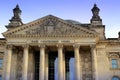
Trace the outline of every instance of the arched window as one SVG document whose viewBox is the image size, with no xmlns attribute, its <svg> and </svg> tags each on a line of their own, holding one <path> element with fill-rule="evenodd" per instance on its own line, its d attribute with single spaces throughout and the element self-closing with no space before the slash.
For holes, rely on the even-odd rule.
<svg viewBox="0 0 120 80">
<path fill-rule="evenodd" d="M 120 80 L 118 77 L 113 77 L 112 80 Z"/>
</svg>

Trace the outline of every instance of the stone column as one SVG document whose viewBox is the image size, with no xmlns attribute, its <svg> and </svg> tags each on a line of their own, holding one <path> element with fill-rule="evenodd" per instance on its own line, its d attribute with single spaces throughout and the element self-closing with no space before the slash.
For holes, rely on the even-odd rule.
<svg viewBox="0 0 120 80">
<path fill-rule="evenodd" d="M 46 63 L 45 68 L 45 80 L 48 80 L 48 72 L 49 68 L 48 63 L 48 52 L 46 52 L 45 57 L 45 65 Z"/>
<path fill-rule="evenodd" d="M 94 45 L 92 45 L 91 48 L 92 61 L 92 74 L 93 80 L 97 80 L 97 63 L 96 50 L 96 46 Z"/>
<path fill-rule="evenodd" d="M 80 55 L 79 50 L 80 46 L 78 45 L 74 45 L 74 50 L 75 62 L 75 80 L 80 80 Z"/>
<path fill-rule="evenodd" d="M 29 45 L 24 45 L 23 48 L 24 48 L 23 51 L 24 51 L 23 56 L 23 75 L 22 73 L 23 80 L 27 80 L 28 72 L 28 59 L 29 49 Z"/>
<path fill-rule="evenodd" d="M 66 73 L 65 62 L 65 54 L 63 54 L 63 67 L 64 75 L 63 73 L 64 79 L 62 80 L 66 80 Z"/>
<path fill-rule="evenodd" d="M 41 45 L 39 46 L 40 48 L 40 63 L 39 68 L 40 66 L 39 71 L 39 80 L 45 80 L 45 45 Z"/>
<path fill-rule="evenodd" d="M 12 45 L 7 45 L 7 63 L 6 68 L 7 66 L 6 71 L 6 75 L 5 80 L 10 80 L 10 74 L 11 64 L 12 52 Z"/>
<path fill-rule="evenodd" d="M 63 65 L 64 67 L 63 62 L 63 45 L 58 45 L 58 80 L 63 80 L 64 78 L 64 74 Z"/>
</svg>

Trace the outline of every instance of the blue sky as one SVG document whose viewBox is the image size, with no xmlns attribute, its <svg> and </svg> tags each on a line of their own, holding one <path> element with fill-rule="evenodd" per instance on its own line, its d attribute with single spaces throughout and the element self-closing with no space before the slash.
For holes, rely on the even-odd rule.
<svg viewBox="0 0 120 80">
<path fill-rule="evenodd" d="M 107 39 L 109 37 L 118 37 L 118 33 L 120 30 L 120 4 L 120 0 L 1 0 L 0 5 L 0 33 L 4 32 L 8 29 L 5 28 L 5 25 L 8 25 L 9 21 L 13 15 L 12 10 L 16 5 L 16 4 L 20 4 L 19 5 L 22 11 L 22 15 L 21 16 L 23 23 L 27 23 L 29 22 L 45 16 L 51 14 L 55 16 L 59 17 L 63 19 L 71 19 L 76 20 L 82 23 L 90 23 L 90 20 L 92 16 L 91 9 L 93 6 L 95 2 L 100 9 L 100 15 L 103 21 L 103 24 L 106 25 L 106 30 L 105 30 Z M 3 36 L 1 35 L 0 35 L 1 38 Z"/>
</svg>

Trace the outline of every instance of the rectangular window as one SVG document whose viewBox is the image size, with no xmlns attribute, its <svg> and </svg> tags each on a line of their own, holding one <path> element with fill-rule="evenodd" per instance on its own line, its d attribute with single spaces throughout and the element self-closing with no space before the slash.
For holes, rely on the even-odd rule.
<svg viewBox="0 0 120 80">
<path fill-rule="evenodd" d="M 112 68 L 115 68 L 113 69 L 118 68 L 118 64 L 117 59 L 112 59 Z"/>
<path fill-rule="evenodd" d="M 0 59 L 0 68 L 2 68 L 3 63 L 3 59 Z"/>
</svg>

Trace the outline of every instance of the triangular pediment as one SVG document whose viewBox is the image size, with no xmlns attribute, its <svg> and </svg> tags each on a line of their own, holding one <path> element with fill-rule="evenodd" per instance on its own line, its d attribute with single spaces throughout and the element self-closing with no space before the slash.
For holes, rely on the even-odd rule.
<svg viewBox="0 0 120 80">
<path fill-rule="evenodd" d="M 2 34 L 7 37 L 8 36 L 18 36 L 16 35 L 23 36 L 32 36 L 36 35 L 43 36 L 79 36 L 77 35 L 81 36 L 79 35 L 84 36 L 96 36 L 96 32 L 94 31 L 92 31 L 88 29 L 81 26 L 79 26 L 69 23 L 66 21 L 54 16 L 50 15 L 46 16 L 37 20 L 31 22 L 27 24 L 23 25 L 19 27 L 8 31 Z"/>
</svg>

